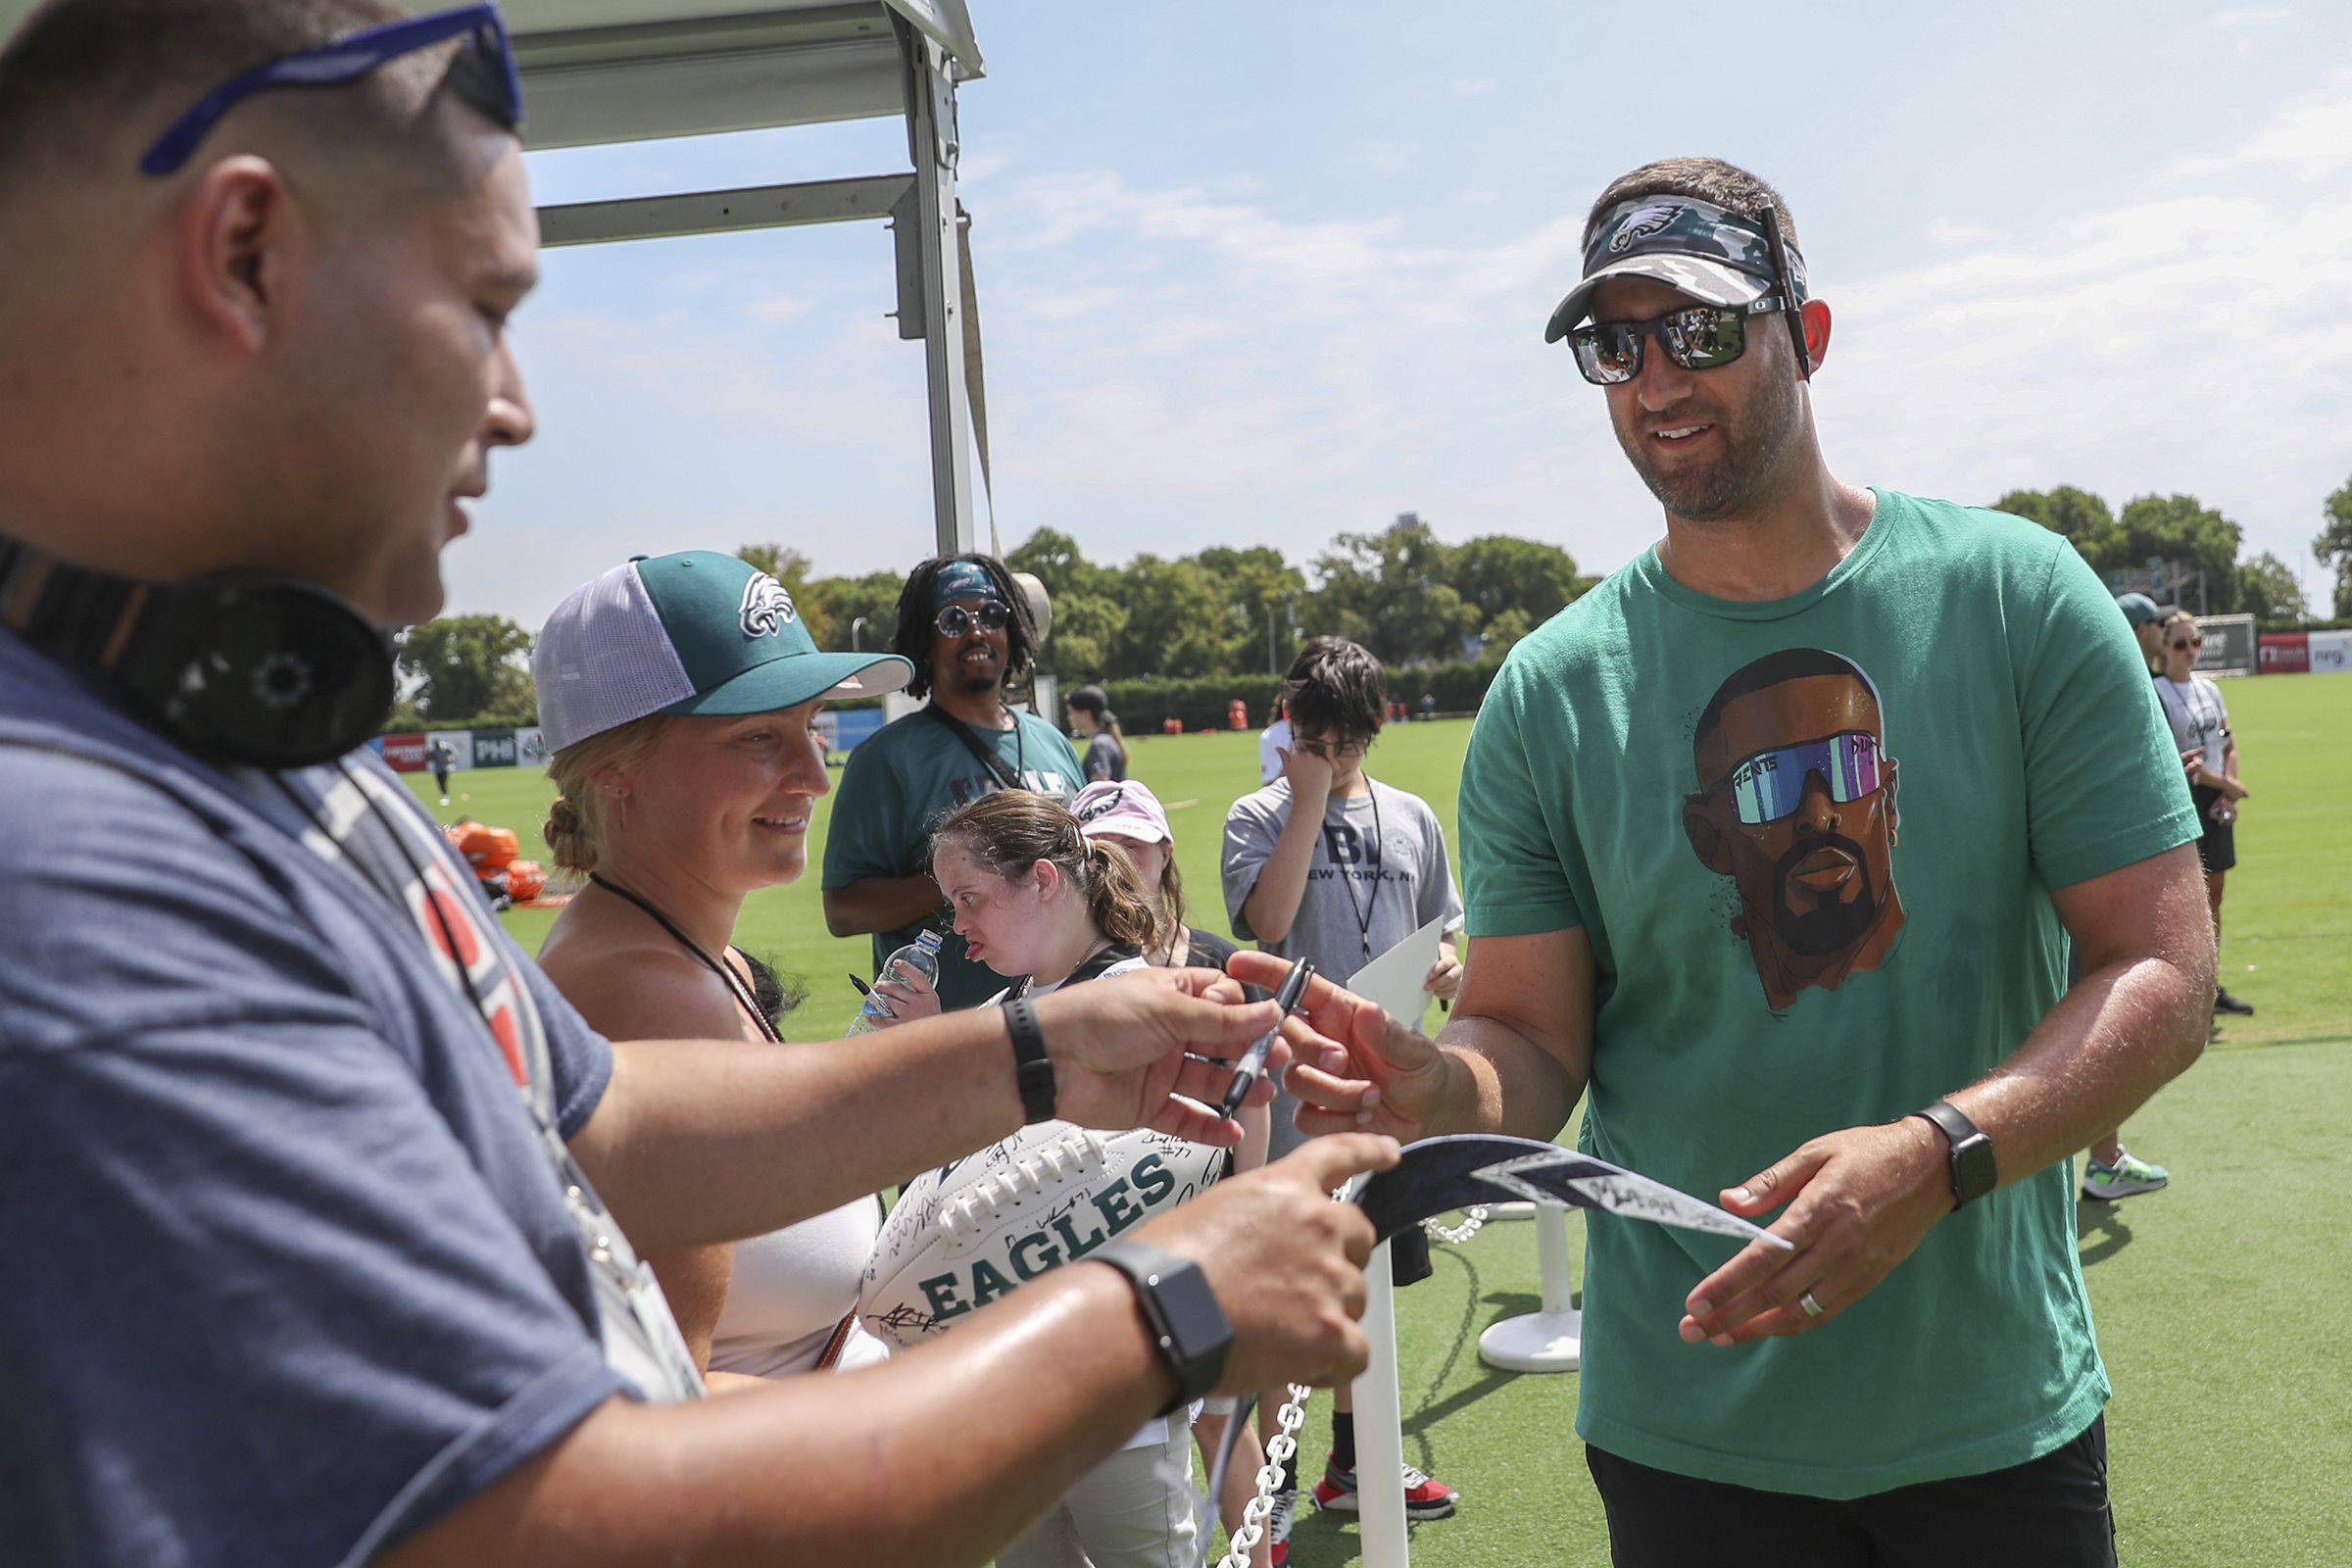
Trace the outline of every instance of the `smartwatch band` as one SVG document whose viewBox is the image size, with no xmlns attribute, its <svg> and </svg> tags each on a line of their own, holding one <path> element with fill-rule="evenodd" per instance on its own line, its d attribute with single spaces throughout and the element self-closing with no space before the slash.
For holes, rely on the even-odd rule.
<svg viewBox="0 0 2352 1568">
<path fill-rule="evenodd" d="M 1012 998 L 1001 1007 L 1010 1033 L 1016 1070 L 1016 1083 L 1022 1103 L 1025 1123 L 1034 1125 L 1054 1118 L 1057 1101 L 1055 1074 L 1031 1002 L 1025 998 Z"/>
<path fill-rule="evenodd" d="M 1949 1169 L 1955 1208 L 1991 1192 L 1998 1182 L 1997 1161 L 1991 1141 L 1964 1113 L 1948 1102 L 1939 1100 L 1915 1114 L 1926 1118 L 1941 1132 L 1949 1146 Z"/>
<path fill-rule="evenodd" d="M 1233 1337 L 1232 1327 L 1199 1264 L 1139 1241 L 1121 1239 L 1091 1253 L 1091 1259 L 1108 1264 L 1127 1277 L 1160 1354 L 1176 1374 L 1180 1390 L 1159 1414 L 1165 1416 L 1212 1393 L 1225 1367 Z"/>
</svg>

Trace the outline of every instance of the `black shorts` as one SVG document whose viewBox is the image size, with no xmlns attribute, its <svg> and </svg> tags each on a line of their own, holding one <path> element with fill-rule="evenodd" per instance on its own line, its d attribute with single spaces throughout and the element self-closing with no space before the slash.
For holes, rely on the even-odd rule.
<svg viewBox="0 0 2352 1568">
<path fill-rule="evenodd" d="M 2208 875 L 2228 871 L 2235 866 L 2233 835 L 2234 822 L 2217 820 L 2212 813 L 2212 807 L 2222 798 L 2219 790 L 2192 786 L 2192 799 L 2203 831 L 2197 845 L 2202 870 Z"/>
<path fill-rule="evenodd" d="M 1843 1501 L 1766 1492 L 1668 1473 L 1588 1446 L 1588 1464 L 1604 1503 L 1615 1568 L 1685 1568 L 1690 1564 L 1737 1563 L 1742 1568 L 2117 1568 L 2115 1538 L 2108 1493 L 2103 1415 L 2074 1440 L 2037 1459 L 2004 1470 L 1906 1487 Z"/>
</svg>

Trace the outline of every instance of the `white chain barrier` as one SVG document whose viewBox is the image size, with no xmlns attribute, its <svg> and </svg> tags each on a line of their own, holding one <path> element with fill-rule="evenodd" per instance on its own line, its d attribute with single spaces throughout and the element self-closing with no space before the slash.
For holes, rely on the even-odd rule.
<svg viewBox="0 0 2352 1568">
<path fill-rule="evenodd" d="M 1231 1534 L 1228 1551 L 1218 1568 L 1250 1568 L 1252 1550 L 1265 1534 L 1265 1524 L 1272 1511 L 1274 1494 L 1281 1485 L 1286 1465 L 1297 1452 L 1297 1438 L 1303 1425 L 1309 1387 L 1294 1384 L 1288 1386 L 1289 1399 L 1278 1409 L 1278 1432 L 1265 1445 L 1266 1463 L 1258 1471 L 1256 1495 L 1247 1504 L 1241 1525 Z M 1245 1412 L 1236 1411 L 1235 1421 L 1245 1419 Z"/>
<path fill-rule="evenodd" d="M 1447 1227 L 1433 1217 L 1424 1219 L 1421 1223 L 1425 1232 L 1433 1239 L 1454 1246 L 1463 1245 L 1477 1235 L 1490 1216 L 1489 1205 L 1477 1204 L 1463 1210 L 1463 1221 L 1459 1226 Z"/>
</svg>

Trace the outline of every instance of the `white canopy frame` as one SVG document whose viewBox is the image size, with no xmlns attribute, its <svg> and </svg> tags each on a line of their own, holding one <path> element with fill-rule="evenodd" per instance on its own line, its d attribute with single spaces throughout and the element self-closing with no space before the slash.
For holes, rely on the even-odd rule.
<svg viewBox="0 0 2352 1568">
<path fill-rule="evenodd" d="M 533 149 L 605 144 L 892 116 L 907 122 L 909 171 L 742 190 L 674 193 L 541 209 L 544 243 L 563 246 L 873 219 L 890 220 L 896 244 L 899 335 L 925 344 L 936 536 L 942 554 L 976 548 L 968 421 L 986 464 L 985 403 L 975 406 L 978 337 L 968 257 L 958 226 L 956 87 L 985 71 L 963 0 L 502 0 L 526 90 L 526 144 Z M 35 0 L 0 0 L 0 37 L 14 31 Z M 410 0 L 427 11 L 437 0 Z"/>
<path fill-rule="evenodd" d="M 752 188 L 681 193 L 542 208 L 542 242 L 551 247 L 877 219 L 889 219 L 896 243 L 899 335 L 924 343 L 936 545 L 941 554 L 977 549 L 967 425 L 985 447 L 985 404 L 974 422 L 978 344 L 968 251 L 958 230 L 956 87 L 985 71 L 963 0 L 773 0 L 760 9 L 638 0 L 510 0 L 508 9 L 525 88 L 529 147 L 567 147 L 898 115 L 907 122 L 909 172 Z"/>
</svg>

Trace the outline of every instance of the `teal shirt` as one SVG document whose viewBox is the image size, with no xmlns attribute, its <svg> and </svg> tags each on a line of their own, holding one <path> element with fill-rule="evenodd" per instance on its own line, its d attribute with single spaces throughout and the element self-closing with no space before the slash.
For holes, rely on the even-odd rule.
<svg viewBox="0 0 2352 1568">
<path fill-rule="evenodd" d="M 1002 786 L 957 738 L 925 712 L 917 711 L 887 725 L 854 749 L 840 780 L 825 846 L 821 886 L 830 891 L 863 879 L 902 877 L 930 871 L 930 833 L 945 814 Z M 1054 726 L 1032 713 L 1016 710 L 1015 730 L 970 731 L 1033 791 L 1068 803 L 1085 780 L 1069 744 Z M 964 944 L 950 929 L 944 905 L 930 920 L 873 936 L 873 962 L 877 972 L 890 955 L 929 927 L 945 933 L 939 988 L 945 1008 L 975 1006 L 1005 986 L 1006 978 L 964 956 Z"/>
<path fill-rule="evenodd" d="M 2066 940 L 2048 894 L 2196 839 L 2187 789 L 2132 638 L 2103 585 L 2061 537 L 2016 517 L 1881 491 L 1865 537 L 1826 578 L 1791 598 L 1758 604 L 1712 599 L 1678 584 L 1647 552 L 1515 647 L 1475 722 L 1458 808 L 1472 937 L 1585 928 L 1597 965 L 1596 1015 L 1582 1149 L 1708 1199 L 1827 1131 L 1896 1119 L 1979 1078 L 2019 1046 L 2065 989 Z M 1689 1290 L 1737 1250 L 1721 1238 L 1597 1215 L 1589 1224 L 1579 1431 L 1592 1445 L 1652 1467 L 1778 1492 L 1841 1498 L 2024 1463 L 2073 1439 L 2108 1396 L 2077 1256 L 2073 1171 L 2061 1163 L 1948 1216 L 1879 1288 L 1821 1330 L 1727 1349 L 1682 1344 L 1676 1330 Z"/>
</svg>

